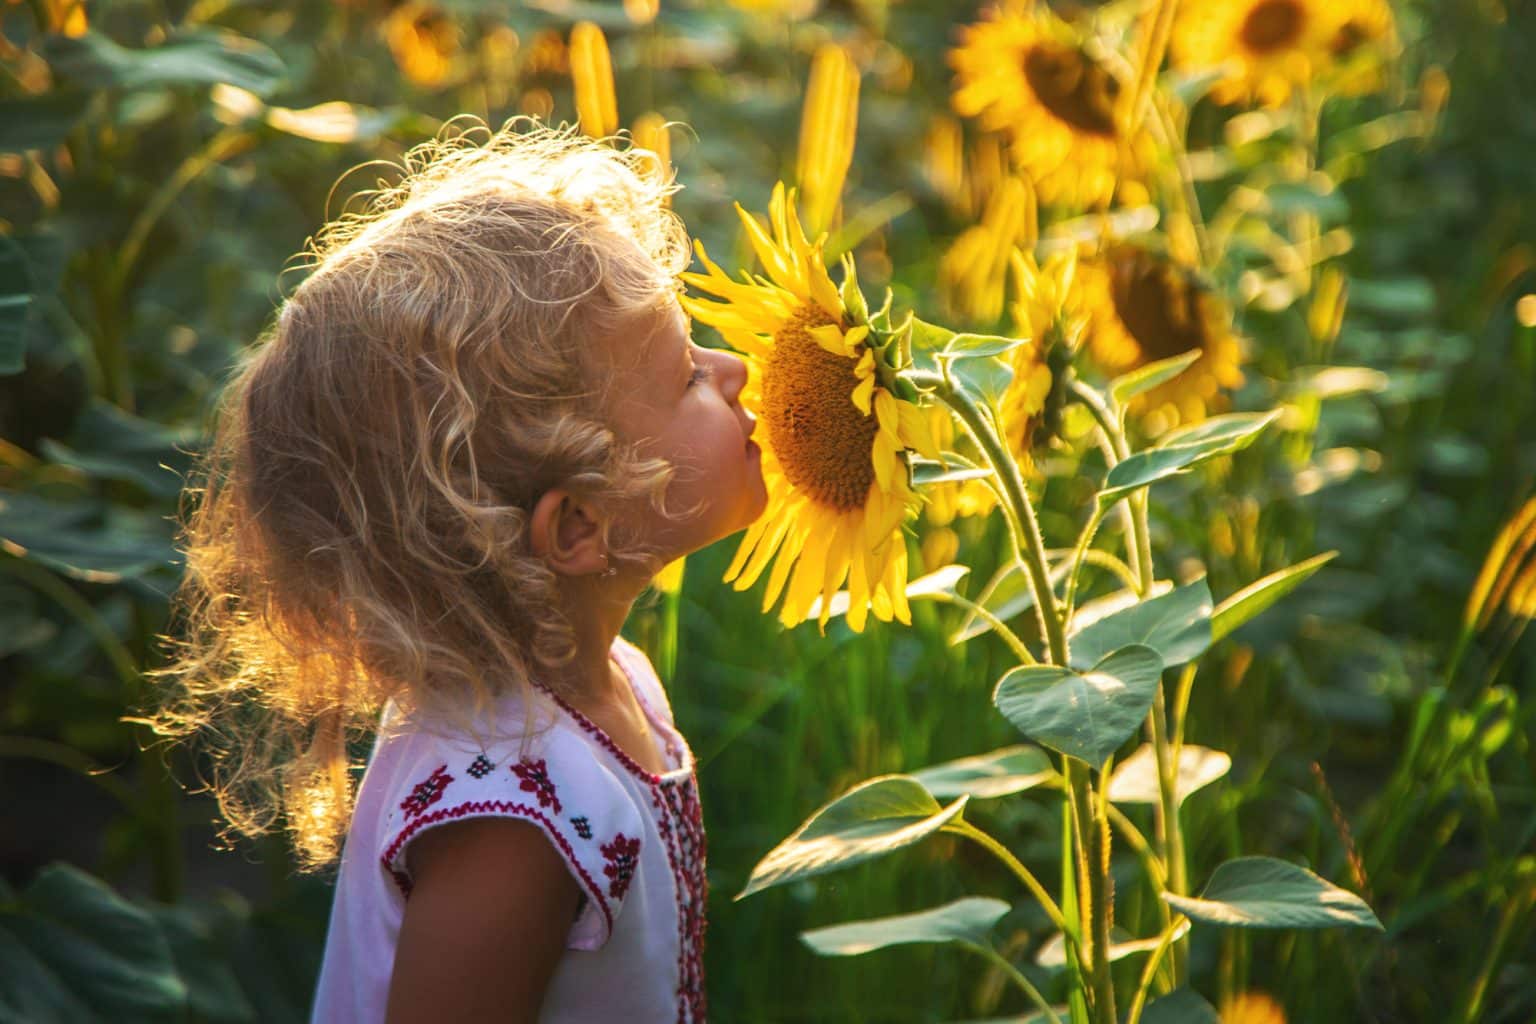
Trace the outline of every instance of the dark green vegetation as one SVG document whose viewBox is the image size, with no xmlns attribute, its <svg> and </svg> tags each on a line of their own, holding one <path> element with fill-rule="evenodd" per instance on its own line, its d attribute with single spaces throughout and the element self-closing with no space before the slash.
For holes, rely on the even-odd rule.
<svg viewBox="0 0 1536 1024">
<path fill-rule="evenodd" d="M 462 110 L 496 121 L 551 98 L 554 120 L 574 118 L 569 79 L 538 37 L 589 16 L 610 35 L 624 124 L 651 109 L 694 128 L 672 133 L 681 214 L 717 255 L 735 241 L 732 197 L 760 209 L 775 178 L 790 175 L 809 51 L 830 31 L 870 47 L 846 211 L 875 230 L 857 249 L 867 290 L 889 283 L 901 303 L 926 307 L 942 249 L 961 228 L 921 174 L 923 126 L 947 101 L 948 4 L 835 3 L 811 22 L 665 3 L 658 21 L 636 29 L 615 5 L 574 5 L 564 14 L 468 3 L 442 5 L 458 36 L 449 79 L 431 88 L 410 84 L 384 39 L 385 6 L 99 3 L 81 39 L 41 33 L 50 3 L 5 7 L 0 108 L 0 887 L 0 1019 L 290 1020 L 303 1018 L 330 902 L 323 880 L 296 877 L 280 838 L 214 853 L 211 804 L 175 784 L 197 778 L 187 757 L 143 750 L 147 733 L 120 718 L 141 704 L 177 571 L 168 516 L 222 375 L 274 312 L 284 263 L 326 215 L 330 184 L 348 167 L 398 153 Z M 1238 409 L 1290 401 L 1312 410 L 1185 488 L 1170 484 L 1152 509 L 1160 576 L 1199 561 L 1218 602 L 1251 580 L 1325 550 L 1340 552 L 1313 580 L 1207 654 L 1193 692 L 1188 739 L 1232 753 L 1232 772 L 1184 806 L 1185 833 L 1196 892 L 1221 860 L 1257 853 L 1303 864 L 1368 898 L 1387 933 L 1193 934 L 1191 977 L 1212 999 L 1257 987 L 1271 992 L 1295 1021 L 1524 1021 L 1536 1016 L 1536 785 L 1529 737 L 1536 658 L 1519 616 L 1501 610 L 1484 629 L 1464 630 L 1463 612 L 1486 552 L 1536 477 L 1536 329 L 1520 326 L 1511 307 L 1536 285 L 1535 11 L 1528 2 L 1444 2 L 1401 7 L 1406 93 L 1341 102 L 1324 110 L 1323 145 L 1419 99 L 1412 85 L 1431 64 L 1446 69 L 1452 94 L 1435 134 L 1349 155 L 1347 180 L 1313 212 L 1352 234 L 1348 313 L 1326 362 L 1379 374 L 1318 379 L 1300 307 L 1239 311 L 1239 327 L 1256 342 Z M 998 974 L 940 948 L 906 945 L 851 963 L 819 958 L 795 938 L 808 928 L 1017 890 L 994 860 L 945 836 L 881 862 L 733 903 L 755 862 L 817 807 L 858 780 L 1016 743 L 1017 733 L 984 699 L 1012 659 L 994 637 L 951 648 L 958 610 L 917 603 L 913 627 L 784 631 L 716 582 L 730 552 L 725 546 L 691 559 L 681 600 L 640 609 L 630 631 L 655 652 L 676 649 L 673 701 L 701 764 L 713 888 L 708 963 L 713 1018 L 723 1021 L 935 1021 L 1023 1012 Z M 1043 873 L 1059 852 L 1058 804 L 1042 795 L 968 811 Z M 354 103 L 352 141 L 317 141 L 314 122 L 250 119 L 219 83 L 237 85 L 278 109 Z M 1048 985 L 1034 954 L 1049 927 L 1022 902 L 995 929 L 1013 960 Z M 1050 479 L 1039 502 L 1048 543 L 1063 546 L 1086 490 L 1066 475 Z M 985 580 L 1004 538 L 998 521 L 961 526 L 962 554 Z M 1222 145 L 1224 111 L 1196 107 L 1190 149 Z M 1153 896 L 1126 882 L 1119 913 L 1142 915 Z M 1214 268 L 1229 292 L 1244 266 Z M 1230 181 L 1200 183 L 1213 205 Z"/>
</svg>

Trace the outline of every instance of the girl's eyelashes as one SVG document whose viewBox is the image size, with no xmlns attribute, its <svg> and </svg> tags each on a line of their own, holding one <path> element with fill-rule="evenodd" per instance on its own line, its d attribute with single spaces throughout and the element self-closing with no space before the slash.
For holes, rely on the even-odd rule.
<svg viewBox="0 0 1536 1024">
<path fill-rule="evenodd" d="M 702 383 L 710 379 L 714 373 L 714 367 L 709 365 L 695 365 L 689 380 L 689 385 L 691 386 Z"/>
</svg>

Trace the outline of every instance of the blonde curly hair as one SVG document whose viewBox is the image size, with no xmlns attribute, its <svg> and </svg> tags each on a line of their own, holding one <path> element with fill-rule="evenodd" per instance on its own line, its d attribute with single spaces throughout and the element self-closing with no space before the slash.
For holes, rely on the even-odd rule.
<svg viewBox="0 0 1536 1024">
<path fill-rule="evenodd" d="M 150 723 L 162 737 L 197 737 L 213 768 L 207 778 L 232 834 L 259 835 L 284 822 L 307 869 L 332 862 L 353 807 L 348 740 L 367 735 L 390 700 L 406 713 L 466 724 L 511 687 L 522 690 L 573 653 L 573 631 L 556 604 L 556 576 L 527 546 L 528 517 L 539 495 L 559 484 L 605 507 L 640 498 L 660 505 L 670 467 L 641 457 L 603 420 L 603 385 L 591 341 L 669 300 L 689 259 L 686 232 L 667 204 L 676 186 L 653 153 L 631 146 L 612 146 L 523 120 L 498 129 L 460 120 L 404 156 L 393 185 L 382 182 L 319 232 L 299 259 L 309 271 L 228 383 L 181 512 L 186 574 L 176 602 L 177 623 Z M 649 552 L 616 538 L 615 561 L 654 568 Z"/>
</svg>

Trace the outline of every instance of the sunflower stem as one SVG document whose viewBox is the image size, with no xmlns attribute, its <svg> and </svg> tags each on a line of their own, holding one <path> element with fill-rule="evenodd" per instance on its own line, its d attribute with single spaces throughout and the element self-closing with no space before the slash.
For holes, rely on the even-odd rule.
<svg viewBox="0 0 1536 1024">
<path fill-rule="evenodd" d="M 982 409 L 965 389 L 957 386 L 945 375 L 916 371 L 908 374 L 916 385 L 929 388 L 956 413 L 986 457 L 1002 487 L 1014 540 L 1029 577 L 1044 636 L 1047 640 L 1052 663 L 1062 666 L 1067 664 L 1068 647 L 1059 604 L 1049 578 L 1046 547 L 1016 461 L 1011 457 Z"/>
<path fill-rule="evenodd" d="M 1050 581 L 1045 543 L 1016 461 L 1011 457 L 975 396 L 945 375 L 912 370 L 908 375 L 915 385 L 929 389 L 954 411 L 985 455 L 1002 487 L 1015 545 L 1027 570 L 1053 665 L 1068 666 L 1069 649 L 1060 607 Z M 1108 953 L 1113 894 L 1109 874 L 1110 836 L 1106 814 L 1096 812 L 1088 766 L 1069 757 L 1064 764 L 1078 871 L 1078 893 L 1086 977 L 1080 979 L 1087 987 L 1094 1024 L 1116 1024 L 1116 1006 Z"/>
</svg>

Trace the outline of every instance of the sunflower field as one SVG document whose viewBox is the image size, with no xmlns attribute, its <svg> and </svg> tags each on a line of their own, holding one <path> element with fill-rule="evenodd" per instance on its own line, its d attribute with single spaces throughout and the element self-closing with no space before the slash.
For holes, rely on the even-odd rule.
<svg viewBox="0 0 1536 1024">
<path fill-rule="evenodd" d="M 295 256 L 353 192 L 386 182 L 417 143 L 540 121 L 649 153 L 696 245 L 679 287 L 698 342 L 742 355 L 768 490 L 767 510 L 746 532 L 668 567 L 624 627 L 657 665 L 698 768 L 708 846 L 707 1006 L 714 1021 L 1327 1024 L 1536 1021 L 1536 645 L 1524 636 L 1536 605 L 1536 5 L 1523 0 L 531 0 L 289 0 L 8 0 L 0 15 L 0 1021 L 307 1021 L 324 943 L 335 875 L 305 870 L 280 826 L 257 838 L 229 834 L 196 747 L 162 741 L 151 718 L 184 565 L 176 525 L 220 389 L 305 271 Z"/>
</svg>

